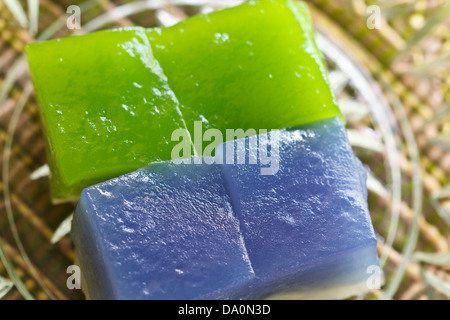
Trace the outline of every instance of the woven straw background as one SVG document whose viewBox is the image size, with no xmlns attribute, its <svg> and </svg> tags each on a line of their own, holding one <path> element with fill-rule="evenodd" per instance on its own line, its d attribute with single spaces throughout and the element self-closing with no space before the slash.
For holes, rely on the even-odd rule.
<svg viewBox="0 0 450 320">
<path fill-rule="evenodd" d="M 394 159 L 400 168 L 401 200 L 396 202 L 392 191 L 395 186 L 389 177 L 388 149 L 374 151 L 362 146 L 355 146 L 355 151 L 378 179 L 383 189 L 369 191 L 369 206 L 376 230 L 380 237 L 379 254 L 387 257 L 383 267 L 387 282 L 380 290 L 373 290 L 362 299 L 390 298 L 397 299 L 447 299 L 450 281 L 450 269 L 448 262 L 424 261 L 418 257 L 417 252 L 448 255 L 450 246 L 450 229 L 445 217 L 450 207 L 449 177 L 450 169 L 450 109 L 446 102 L 450 97 L 450 20 L 444 16 L 450 11 L 447 1 L 414 1 L 314 0 L 308 2 L 318 31 L 333 40 L 367 70 L 391 109 L 394 119 L 386 119 L 394 130 L 396 145 L 401 149 Z M 47 177 L 31 179 L 30 175 L 46 163 L 45 148 L 37 105 L 23 52 L 26 43 L 42 39 L 70 36 L 78 31 L 66 28 L 66 8 L 71 5 L 80 5 L 82 9 L 81 21 L 82 31 L 132 25 L 154 26 L 171 19 L 182 19 L 190 15 L 221 8 L 228 1 L 184 1 L 203 5 L 173 5 L 174 1 L 151 0 L 141 7 L 136 2 L 126 0 L 97 0 L 81 1 L 59 0 L 39 0 L 39 19 L 29 18 L 29 26 L 22 25 L 6 5 L 6 1 L 0 1 L 0 139 L 1 161 L 0 239 L 3 251 L 22 286 L 12 288 L 2 299 L 83 299 L 81 290 L 68 290 L 66 283 L 68 266 L 73 264 L 74 254 L 70 237 L 66 236 L 54 245 L 50 243 L 53 234 L 63 220 L 73 211 L 75 204 L 51 204 Z M 367 27 L 368 6 L 378 4 L 382 14 L 380 29 L 371 29 Z M 349 121 L 350 129 L 370 128 L 376 136 L 379 125 L 369 116 L 355 123 Z M 394 211 L 399 213 L 393 244 L 385 244 Z M 350 83 L 344 83 L 340 96 L 358 100 L 358 94 Z M 11 271 L 7 272 L 8 266 L 0 261 L 0 279 L 11 279 Z M 124 13 L 132 2 L 138 12 L 130 15 L 111 17 L 111 13 Z M 342 73 L 335 65 L 330 60 L 330 70 Z M 397 276 L 401 280 L 398 286 L 392 284 Z M 27 1 L 21 0 L 22 7 L 27 11 Z M 428 27 L 426 35 L 413 42 Z M 440 19 L 431 28 L 432 19 Z M 156 5 L 158 10 L 148 9 Z"/>
</svg>

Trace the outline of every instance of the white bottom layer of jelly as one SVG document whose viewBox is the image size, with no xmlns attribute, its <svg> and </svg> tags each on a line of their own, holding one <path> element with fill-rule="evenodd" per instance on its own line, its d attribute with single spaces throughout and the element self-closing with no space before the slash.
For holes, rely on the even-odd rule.
<svg viewBox="0 0 450 320">
<path fill-rule="evenodd" d="M 302 289 L 298 291 L 276 293 L 266 298 L 268 300 L 337 300 L 344 299 L 355 296 L 359 296 L 363 295 L 369 291 L 366 281 L 364 281 L 359 283 L 343 285 L 334 287 L 324 288 L 315 288 L 308 290 Z"/>
<path fill-rule="evenodd" d="M 312 280 L 308 285 L 300 281 L 298 287 L 294 286 L 290 288 L 271 293 L 264 298 L 270 300 L 335 300 L 346 299 L 352 297 L 360 297 L 372 289 L 376 289 L 375 286 L 381 286 L 384 282 L 384 275 L 382 270 L 379 266 L 378 260 L 373 258 L 373 252 L 375 249 L 370 244 L 333 257 L 324 263 L 314 266 L 306 272 L 306 278 Z M 321 270 L 315 273 L 317 269 Z"/>
</svg>

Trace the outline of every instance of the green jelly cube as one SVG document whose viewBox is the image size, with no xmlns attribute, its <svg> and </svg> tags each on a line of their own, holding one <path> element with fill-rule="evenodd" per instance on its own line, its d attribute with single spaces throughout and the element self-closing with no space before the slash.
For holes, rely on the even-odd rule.
<svg viewBox="0 0 450 320">
<path fill-rule="evenodd" d="M 237 7 L 191 18 L 169 28 L 158 28 L 149 30 L 149 36 L 154 54 L 168 78 L 168 82 L 181 104 L 181 109 L 192 137 L 194 137 L 193 121 L 203 121 L 203 128 L 215 128 L 221 130 L 225 138 L 225 130 L 230 128 L 255 129 L 268 129 L 283 128 L 307 123 L 338 115 L 339 111 L 327 81 L 326 72 L 321 53 L 316 46 L 312 24 L 306 4 L 283 0 L 265 0 L 261 1 L 251 1 Z"/>
<path fill-rule="evenodd" d="M 33 79 L 41 109 L 42 120 L 47 143 L 48 160 L 51 171 L 51 185 L 53 199 L 61 199 L 78 196 L 82 189 L 88 186 L 134 170 L 151 162 L 169 159 L 171 152 L 171 135 L 174 130 L 184 126 L 177 99 L 167 84 L 166 78 L 152 54 L 148 39 L 142 28 L 107 31 L 33 44 L 28 47 L 27 51 Z"/>
<path fill-rule="evenodd" d="M 177 141 L 172 141 L 172 133 L 179 128 L 186 130 L 189 145 L 197 155 L 202 155 L 203 147 L 197 142 L 203 139 L 194 128 L 194 121 L 201 121 L 204 129 L 214 128 L 223 133 L 223 140 L 235 139 L 226 135 L 226 129 L 260 130 L 290 127 L 335 116 L 340 113 L 326 79 L 326 71 L 321 54 L 315 44 L 312 24 L 306 5 L 288 0 L 262 0 L 252 1 L 236 7 L 191 18 L 169 28 L 144 29 L 139 27 L 97 32 L 92 34 L 32 44 L 27 47 L 29 63 L 41 110 L 51 172 L 51 187 L 54 200 L 78 197 L 83 188 L 134 170 L 155 161 L 170 160 Z"/>
</svg>

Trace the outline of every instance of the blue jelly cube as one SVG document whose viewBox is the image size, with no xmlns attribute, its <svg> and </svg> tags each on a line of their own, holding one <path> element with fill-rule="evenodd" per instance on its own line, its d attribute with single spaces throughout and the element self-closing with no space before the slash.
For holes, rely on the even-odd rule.
<svg viewBox="0 0 450 320">
<path fill-rule="evenodd" d="M 366 291 L 369 273 L 380 266 L 376 252 L 376 240 L 368 210 L 364 167 L 354 155 L 347 139 L 345 129 L 339 118 L 333 118 L 289 130 L 277 130 L 221 144 L 216 153 L 216 164 L 210 164 L 212 159 L 192 159 L 190 164 L 159 163 L 84 190 L 74 218 L 72 234 L 84 276 L 88 286 L 85 290 L 90 298 L 141 299 L 227 299 L 284 298 L 343 298 Z"/>
<path fill-rule="evenodd" d="M 83 288 L 88 297 L 95 299 L 209 299 L 246 298 L 248 284 L 255 278 L 240 234 L 239 223 L 233 213 L 230 198 L 225 187 L 222 168 L 216 165 L 201 165 L 160 163 L 85 189 L 74 216 L 72 235 L 84 279 L 88 286 Z"/>
<path fill-rule="evenodd" d="M 345 296 L 366 287 L 367 267 L 379 265 L 376 250 L 376 239 L 367 206 L 367 195 L 364 169 L 350 147 L 343 124 L 339 118 L 332 118 L 290 130 L 273 131 L 267 134 L 227 142 L 219 147 L 215 157 L 224 162 L 224 170 L 235 212 L 239 220 L 244 241 L 253 269 L 258 280 L 257 291 L 264 297 L 287 297 L 287 295 L 273 295 L 282 292 L 295 292 L 297 297 L 310 297 L 314 289 L 323 288 L 317 295 L 328 298 L 326 289 L 348 286 L 341 293 Z M 333 293 L 332 298 L 340 294 Z"/>
</svg>

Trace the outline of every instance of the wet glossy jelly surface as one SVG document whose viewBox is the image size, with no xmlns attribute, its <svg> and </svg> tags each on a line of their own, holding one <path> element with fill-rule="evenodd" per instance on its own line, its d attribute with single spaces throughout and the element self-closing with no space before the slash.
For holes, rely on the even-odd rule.
<svg viewBox="0 0 450 320">
<path fill-rule="evenodd" d="M 91 299 L 211 299 L 242 297 L 254 276 L 239 229 L 239 223 L 233 213 L 230 198 L 225 188 L 221 167 L 214 165 L 180 165 L 163 163 L 150 166 L 113 180 L 89 188 L 83 191 L 74 221 L 72 236 L 88 288 L 84 289 Z"/>
<path fill-rule="evenodd" d="M 294 130 L 279 131 L 278 144 L 279 162 L 276 167 L 271 163 L 262 163 L 255 152 L 262 150 L 275 150 L 270 146 L 273 142 L 270 133 L 257 150 L 250 147 L 249 138 L 226 142 L 222 150 L 226 159 L 227 144 L 235 145 L 233 150 L 238 150 L 239 143 L 245 141 L 246 154 L 251 158 L 258 160 L 257 165 L 243 164 L 224 164 L 224 171 L 241 229 L 248 254 L 254 270 L 260 282 L 260 292 L 273 292 L 275 287 L 280 286 L 285 289 L 295 287 L 295 283 L 318 282 L 317 278 L 306 279 L 304 274 L 310 272 L 317 277 L 325 277 L 330 270 L 353 268 L 360 264 L 360 273 L 354 276 L 359 277 L 360 281 L 366 277 L 365 270 L 371 264 L 378 265 L 377 258 L 375 253 L 376 239 L 367 205 L 365 180 L 366 176 L 363 166 L 353 153 L 340 119 L 334 118 L 299 127 Z M 352 259 L 352 266 L 344 264 L 354 250 L 367 247 L 371 248 L 372 254 L 359 255 L 360 260 Z M 269 164 L 275 169 L 274 174 L 262 175 L 261 168 L 269 168 Z M 325 259 L 329 263 L 324 274 L 320 274 L 321 268 L 317 269 Z M 337 254 L 339 259 L 332 260 Z"/>
<path fill-rule="evenodd" d="M 52 194 L 54 198 L 63 198 L 80 193 L 83 187 L 132 171 L 153 161 L 167 160 L 171 151 L 171 135 L 174 130 L 184 126 L 178 107 L 178 101 L 168 85 L 166 79 L 152 54 L 148 40 L 143 30 L 139 29 L 110 31 L 34 44 L 28 50 L 28 56 L 43 117 L 43 124 L 47 140 L 48 158 L 51 170 Z"/>
<path fill-rule="evenodd" d="M 90 296 L 98 298 L 110 297 L 110 292 L 114 293 L 114 298 L 126 297 L 143 299 L 262 298 L 285 292 L 323 290 L 361 283 L 366 289 L 367 267 L 379 265 L 376 250 L 376 240 L 366 203 L 365 170 L 353 154 L 347 140 L 341 119 L 333 118 L 291 130 L 282 130 L 279 139 L 279 168 L 273 175 L 261 175 L 261 168 L 267 166 L 259 161 L 253 164 L 188 164 L 160 163 L 88 188 L 84 191 L 74 217 L 72 234 Z M 223 144 L 221 150 L 227 150 L 226 145 L 241 142 L 237 140 Z M 249 146 L 249 138 L 245 138 L 243 144 Z M 98 283 L 98 276 L 105 277 Z"/>
<path fill-rule="evenodd" d="M 225 134 L 226 129 L 271 129 L 295 126 L 334 116 L 339 113 L 328 84 L 321 55 L 315 44 L 314 36 L 306 4 L 287 1 L 253 1 L 230 9 L 192 18 L 169 28 L 153 29 L 148 32 L 155 57 L 160 63 L 168 79 L 168 83 L 179 99 L 186 122 L 193 136 L 193 121 L 203 121 L 205 128 L 217 128 Z"/>
<path fill-rule="evenodd" d="M 339 113 L 326 79 L 325 71 L 319 50 L 315 47 L 311 21 L 304 3 L 294 4 L 289 0 L 250 1 L 237 7 L 192 18 L 170 28 L 154 29 L 130 28 L 107 31 L 28 45 L 27 50 L 31 72 L 40 104 L 50 164 L 52 193 L 54 199 L 63 199 L 79 195 L 82 189 L 88 186 L 136 169 L 157 160 L 170 160 L 172 149 L 177 142 L 171 142 L 171 133 L 177 128 L 188 128 L 192 137 L 194 121 L 201 120 L 206 128 L 229 129 L 268 129 L 289 127 L 330 117 Z"/>
</svg>

